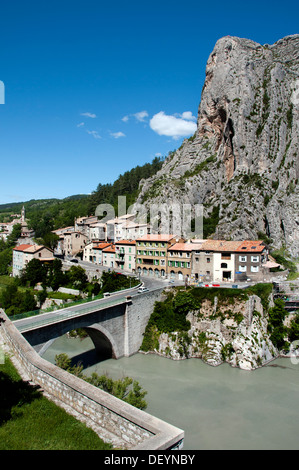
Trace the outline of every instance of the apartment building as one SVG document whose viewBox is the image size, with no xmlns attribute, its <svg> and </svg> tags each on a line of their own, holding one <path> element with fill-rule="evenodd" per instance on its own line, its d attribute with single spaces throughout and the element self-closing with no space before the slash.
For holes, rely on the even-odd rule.
<svg viewBox="0 0 299 470">
<path fill-rule="evenodd" d="M 136 239 L 136 266 L 138 274 L 164 278 L 167 276 L 169 270 L 168 263 L 168 248 L 175 243 L 183 243 L 184 239 L 174 235 L 162 234 L 148 234 Z"/>
<path fill-rule="evenodd" d="M 82 233 L 77 231 L 73 231 L 75 232 L 65 232 L 62 236 L 61 234 L 59 242 L 60 241 L 61 242 L 60 249 L 62 249 L 62 254 L 66 256 L 74 256 L 78 253 L 84 250 L 88 240 L 88 237 Z"/>
<path fill-rule="evenodd" d="M 249 278 L 253 280 L 259 281 L 263 280 L 265 275 L 269 274 L 269 267 L 272 266 L 267 264 L 269 259 L 269 253 L 268 249 L 263 241 L 252 241 L 248 240 L 240 243 L 239 247 L 236 251 L 235 264 L 236 279 L 244 279 Z"/>
<path fill-rule="evenodd" d="M 90 225 L 98 222 L 98 217 L 96 216 L 87 216 L 89 217 L 85 217 L 75 218 L 74 227 L 75 231 L 79 232 L 83 234 L 89 239 L 90 239 Z"/>
<path fill-rule="evenodd" d="M 202 245 L 198 254 L 198 278 L 201 280 L 210 280 L 216 282 L 234 282 L 247 279 L 258 280 L 262 278 L 266 272 L 263 265 L 268 260 L 268 251 L 265 245 L 262 241 L 236 241 L 214 240 L 206 240 Z M 206 269 L 209 264 L 210 269 Z M 196 258 L 196 253 L 193 257 Z"/>
<path fill-rule="evenodd" d="M 102 250 L 108 247 L 112 244 L 106 242 L 92 241 L 86 245 L 83 251 L 83 260 L 86 261 L 94 263 L 100 265 L 102 264 Z"/>
<path fill-rule="evenodd" d="M 89 236 L 90 240 L 100 240 L 105 241 L 106 239 L 106 227 L 105 223 L 99 222 L 94 223 L 90 224 L 89 229 Z"/>
<path fill-rule="evenodd" d="M 135 272 L 136 266 L 136 240 L 121 240 L 116 242 L 115 243 L 115 264 L 118 269 L 122 271 Z"/>
<path fill-rule="evenodd" d="M 115 266 L 115 245 L 111 244 L 110 245 L 102 250 L 102 265 L 111 269 L 113 269 Z"/>
<path fill-rule="evenodd" d="M 12 273 L 13 277 L 20 276 L 23 269 L 25 269 L 27 264 L 34 258 L 38 259 L 42 262 L 46 263 L 47 262 L 51 262 L 55 259 L 53 255 L 53 251 L 50 249 L 42 245 L 20 244 L 22 245 L 16 246 L 13 250 L 13 271 Z"/>
<path fill-rule="evenodd" d="M 189 281 L 191 276 L 192 250 L 194 249 L 194 245 L 191 243 L 182 242 L 180 243 L 175 243 L 168 248 L 168 271 L 170 279 L 187 280 Z"/>
</svg>

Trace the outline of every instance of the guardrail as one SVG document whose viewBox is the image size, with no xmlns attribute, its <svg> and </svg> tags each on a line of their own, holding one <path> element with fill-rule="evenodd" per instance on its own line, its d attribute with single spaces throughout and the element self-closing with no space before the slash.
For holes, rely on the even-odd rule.
<svg viewBox="0 0 299 470">
<path fill-rule="evenodd" d="M 48 315 L 54 312 L 48 312 L 48 314 L 44 314 L 42 320 L 30 322 L 29 320 L 26 324 L 17 324 L 21 320 L 13 321 L 18 331 L 22 332 L 30 330 L 62 321 L 64 321 L 71 318 L 76 317 L 90 313 L 121 304 L 128 302 L 127 298 L 125 296 L 124 298 L 107 301 L 100 303 L 100 302 L 95 306 L 91 306 L 77 310 L 70 310 L 60 311 L 58 310 L 55 316 Z M 104 298 L 100 300 L 105 300 Z M 27 318 L 32 318 L 31 316 Z"/>
<path fill-rule="evenodd" d="M 100 296 L 96 296 L 93 298 L 89 298 L 61 305 L 57 305 L 54 307 L 43 310 L 40 309 L 26 312 L 20 314 L 14 315 L 9 317 L 11 321 L 15 322 L 15 321 L 26 318 L 53 312 L 68 308 L 75 307 L 86 303 L 90 303 L 95 301 L 104 299 L 101 294 Z M 130 292 L 137 289 L 141 286 L 141 283 L 136 286 L 130 288 L 124 289 L 110 293 L 109 292 L 109 296 L 116 295 L 122 293 Z"/>
</svg>

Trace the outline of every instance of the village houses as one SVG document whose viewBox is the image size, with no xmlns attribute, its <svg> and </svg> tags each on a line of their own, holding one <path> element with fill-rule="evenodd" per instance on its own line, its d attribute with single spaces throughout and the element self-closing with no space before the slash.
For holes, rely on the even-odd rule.
<svg viewBox="0 0 299 470">
<path fill-rule="evenodd" d="M 267 247 L 263 241 L 259 240 L 232 241 L 220 240 L 187 240 L 174 234 L 152 234 L 150 229 L 150 225 L 146 223 L 135 223 L 132 213 L 103 222 L 99 222 L 95 216 L 76 218 L 73 230 L 69 228 L 57 232 L 60 238 L 55 252 L 69 256 L 73 256 L 83 251 L 83 260 L 112 269 L 144 276 L 164 279 L 185 281 L 196 284 L 212 282 L 216 283 L 225 282 L 235 283 L 249 279 L 259 281 L 264 279 L 270 269 L 279 265 L 269 265 L 269 256 Z"/>
</svg>

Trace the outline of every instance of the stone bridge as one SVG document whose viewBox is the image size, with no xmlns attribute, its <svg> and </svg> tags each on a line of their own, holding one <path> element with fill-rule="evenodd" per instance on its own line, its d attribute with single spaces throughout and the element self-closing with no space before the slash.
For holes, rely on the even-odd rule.
<svg viewBox="0 0 299 470">
<path fill-rule="evenodd" d="M 153 310 L 154 303 L 161 298 L 162 288 L 152 290 L 142 293 L 130 292 L 132 295 L 118 293 L 106 298 L 51 312 L 14 321 L 14 324 L 24 337 L 35 350 L 41 354 L 55 339 L 74 329 L 83 328 L 88 334 L 92 340 L 96 349 L 102 357 L 111 357 L 116 359 L 134 354 L 140 349 L 146 325 Z"/>
<path fill-rule="evenodd" d="M 90 427 L 103 439 L 119 449 L 146 450 L 172 450 L 183 448 L 184 431 L 126 403 L 43 359 L 37 352 L 46 344 L 67 331 L 81 327 L 87 330 L 97 348 L 116 358 L 133 354 L 138 351 L 142 341 L 142 336 L 155 301 L 159 299 L 163 289 L 157 289 L 141 294 L 136 294 L 130 297 L 118 294 L 111 298 L 36 316 L 12 322 L 0 308 L 0 350 L 2 343 L 12 358 L 22 378 L 41 388 L 46 395 Z"/>
</svg>

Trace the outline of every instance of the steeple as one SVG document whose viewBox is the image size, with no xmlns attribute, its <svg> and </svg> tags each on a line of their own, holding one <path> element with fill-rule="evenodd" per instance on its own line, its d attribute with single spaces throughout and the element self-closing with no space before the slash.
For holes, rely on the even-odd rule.
<svg viewBox="0 0 299 470">
<path fill-rule="evenodd" d="M 23 224 L 25 221 L 25 208 L 23 205 L 21 213 L 21 218 Z"/>
</svg>

